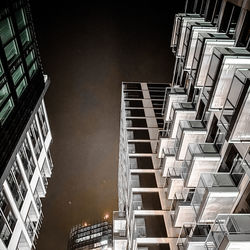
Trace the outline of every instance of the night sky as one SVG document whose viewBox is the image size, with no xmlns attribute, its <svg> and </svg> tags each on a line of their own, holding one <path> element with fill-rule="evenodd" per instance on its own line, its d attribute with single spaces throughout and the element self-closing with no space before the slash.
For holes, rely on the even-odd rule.
<svg viewBox="0 0 250 250">
<path fill-rule="evenodd" d="M 183 11 L 184 1 L 175 1 L 175 5 L 167 6 L 158 1 L 119 1 L 115 4 L 93 1 L 87 4 L 82 1 L 69 1 L 65 3 L 45 0 L 41 1 L 31 1 L 33 17 L 44 70 L 51 77 L 51 85 L 45 98 L 53 139 L 51 150 L 54 168 L 52 177 L 49 181 L 47 196 L 43 201 L 44 218 L 37 246 L 37 250 L 65 250 L 67 246 L 68 235 L 71 227 L 82 222 L 94 223 L 100 221 L 105 214 L 117 209 L 117 180 L 121 81 L 132 81 L 171 82 L 174 60 L 170 47 L 170 42 L 174 16 L 177 11 Z"/>
</svg>

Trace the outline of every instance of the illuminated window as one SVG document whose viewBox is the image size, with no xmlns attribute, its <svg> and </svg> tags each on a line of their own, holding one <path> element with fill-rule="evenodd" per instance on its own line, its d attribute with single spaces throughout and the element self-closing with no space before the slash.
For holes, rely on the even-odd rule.
<svg viewBox="0 0 250 250">
<path fill-rule="evenodd" d="M 13 35 L 10 21 L 7 17 L 6 19 L 5 19 L 1 21 L 0 22 L 0 36 L 3 44 L 4 44 L 11 39 Z"/>
<path fill-rule="evenodd" d="M 27 28 L 22 32 L 21 32 L 20 36 L 22 45 L 24 46 L 30 41 L 30 37 L 28 28 Z"/>
<path fill-rule="evenodd" d="M 6 119 L 10 113 L 14 106 L 14 104 L 12 98 L 10 98 L 0 112 L 0 122 L 3 124 Z"/>
<path fill-rule="evenodd" d="M 37 64 L 35 61 L 29 70 L 29 75 L 31 79 L 34 75 L 38 67 L 37 68 Z"/>
<path fill-rule="evenodd" d="M 0 60 L 0 77 L 3 73 L 3 70 L 2 65 Z"/>
<path fill-rule="evenodd" d="M 9 61 L 13 61 L 16 57 L 18 55 L 18 51 L 15 40 L 11 41 L 4 49 L 8 62 Z"/>
<path fill-rule="evenodd" d="M 1 105 L 8 96 L 9 94 L 9 89 L 7 84 L 5 84 L 0 90 L 0 103 Z"/>
<path fill-rule="evenodd" d="M 21 30 L 25 26 L 27 22 L 26 21 L 25 15 L 22 9 L 21 9 L 17 11 L 16 14 L 15 13 L 18 29 Z"/>
<path fill-rule="evenodd" d="M 16 89 L 17 96 L 20 97 L 24 91 L 27 85 L 27 81 L 25 77 L 20 83 Z"/>
<path fill-rule="evenodd" d="M 34 51 L 32 50 L 28 55 L 26 58 L 26 62 L 28 67 L 29 67 L 34 59 Z"/>
<path fill-rule="evenodd" d="M 23 67 L 21 64 L 12 74 L 12 78 L 15 85 L 17 84 L 23 75 L 24 72 Z"/>
</svg>

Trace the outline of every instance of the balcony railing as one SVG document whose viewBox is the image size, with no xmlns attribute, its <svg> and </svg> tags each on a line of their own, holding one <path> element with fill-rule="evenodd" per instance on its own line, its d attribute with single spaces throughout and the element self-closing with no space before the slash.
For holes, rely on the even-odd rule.
<svg viewBox="0 0 250 250">
<path fill-rule="evenodd" d="M 235 214 L 227 215 L 223 214 L 225 215 L 219 215 L 217 216 L 208 236 L 206 240 L 205 244 L 208 250 L 214 250 L 219 249 L 222 245 L 224 240 L 227 238 L 224 245 L 225 250 L 227 248 L 226 244 L 230 244 L 230 236 L 234 238 L 238 243 L 240 246 L 240 242 L 244 243 L 243 248 L 236 248 L 239 249 L 244 249 L 249 248 L 250 244 L 250 230 L 249 226 L 250 222 L 250 214 Z"/>
</svg>

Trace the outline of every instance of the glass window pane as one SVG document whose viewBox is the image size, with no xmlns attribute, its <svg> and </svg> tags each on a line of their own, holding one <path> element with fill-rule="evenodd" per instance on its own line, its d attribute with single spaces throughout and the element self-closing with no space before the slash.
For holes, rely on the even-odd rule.
<svg viewBox="0 0 250 250">
<path fill-rule="evenodd" d="M 15 58 L 18 54 L 17 46 L 16 45 L 15 41 L 13 41 L 9 43 L 4 49 L 6 56 L 8 61 L 12 60 L 16 59 Z"/>
<path fill-rule="evenodd" d="M 3 68 L 0 60 L 0 77 L 3 73 Z"/>
<path fill-rule="evenodd" d="M 5 105 L 0 112 L 0 119 L 1 123 L 5 123 L 4 122 L 10 113 L 14 106 L 14 104 L 12 99 L 11 97 Z"/>
<path fill-rule="evenodd" d="M 26 62 L 28 67 L 30 66 L 34 58 L 34 51 L 31 51 L 26 58 Z"/>
<path fill-rule="evenodd" d="M 242 82 L 238 79 L 235 77 L 234 77 L 231 88 L 229 93 L 228 98 L 231 104 L 235 107 L 236 107 L 240 98 L 242 90 L 243 90 L 244 86 Z"/>
<path fill-rule="evenodd" d="M 8 97 L 9 93 L 9 90 L 7 84 L 3 86 L 0 91 L 0 104 L 2 104 L 4 100 Z"/>
<path fill-rule="evenodd" d="M 215 81 L 215 76 L 216 76 L 218 69 L 219 71 L 220 59 L 215 55 L 213 55 L 213 56 L 210 63 L 209 70 L 209 74 L 213 81 L 214 79 Z"/>
<path fill-rule="evenodd" d="M 30 41 L 30 37 L 29 32 L 27 27 L 23 32 L 21 32 L 20 36 L 22 45 L 24 46 L 26 44 Z"/>
<path fill-rule="evenodd" d="M 5 44 L 13 35 L 11 27 L 11 24 L 8 18 L 5 19 L 0 22 L 0 36 L 3 44 Z"/>
<path fill-rule="evenodd" d="M 16 16 L 16 20 L 17 24 L 19 30 L 23 28 L 26 24 L 27 23 L 25 17 L 24 13 L 22 9 L 21 9 L 17 11 L 15 15 Z"/>
<path fill-rule="evenodd" d="M 24 71 L 23 72 L 23 68 L 21 64 L 12 74 L 12 78 L 15 85 L 16 85 L 23 75 Z"/>
<path fill-rule="evenodd" d="M 35 61 L 29 70 L 29 75 L 31 79 L 35 73 L 37 69 L 37 64 Z"/>
<path fill-rule="evenodd" d="M 27 82 L 25 77 L 20 83 L 16 89 L 17 96 L 20 97 L 23 92 L 25 89 L 27 85 Z"/>
</svg>

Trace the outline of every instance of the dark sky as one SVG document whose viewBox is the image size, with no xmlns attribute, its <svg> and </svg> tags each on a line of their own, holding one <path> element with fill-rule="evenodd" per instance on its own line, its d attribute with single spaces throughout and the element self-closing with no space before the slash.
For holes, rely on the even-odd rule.
<svg viewBox="0 0 250 250">
<path fill-rule="evenodd" d="M 166 6 L 158 1 L 117 1 L 116 5 L 106 1 L 91 1 L 87 4 L 82 1 L 57 1 L 38 1 L 32 0 L 31 4 L 38 42 L 45 72 L 51 77 L 51 85 L 47 93 L 45 100 L 53 136 L 53 142 L 51 149 L 54 166 L 53 175 L 49 182 L 47 195 L 43 202 L 44 219 L 39 237 L 37 250 L 66 250 L 68 234 L 71 227 L 82 222 L 94 223 L 102 219 L 106 212 L 110 213 L 117 208 L 117 178 L 121 81 L 136 81 L 171 82 L 174 58 L 169 47 L 174 17 L 174 13 L 183 9 L 184 1 L 175 1 L 175 6 Z"/>
</svg>

